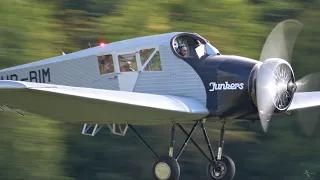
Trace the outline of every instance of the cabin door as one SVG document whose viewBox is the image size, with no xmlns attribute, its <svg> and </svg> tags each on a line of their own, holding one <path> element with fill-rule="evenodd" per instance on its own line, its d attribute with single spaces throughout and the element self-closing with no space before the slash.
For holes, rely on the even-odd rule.
<svg viewBox="0 0 320 180">
<path fill-rule="evenodd" d="M 118 74 L 118 78 L 120 91 L 128 91 L 132 92 L 133 91 L 137 81 L 139 74 L 138 70 L 133 72 L 121 72 Z"/>
<path fill-rule="evenodd" d="M 138 79 L 139 74 L 138 67 L 140 63 L 140 61 L 138 65 L 138 61 L 136 57 L 138 55 L 137 51 L 136 53 L 124 54 L 118 56 L 119 65 L 119 69 L 120 71 L 118 75 L 118 79 L 120 91 L 128 91 L 132 92 L 133 91 L 135 86 Z"/>
</svg>

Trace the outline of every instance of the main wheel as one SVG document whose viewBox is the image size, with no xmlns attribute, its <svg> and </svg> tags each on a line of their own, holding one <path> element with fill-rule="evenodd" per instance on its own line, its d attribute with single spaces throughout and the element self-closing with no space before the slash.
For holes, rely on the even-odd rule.
<svg viewBox="0 0 320 180">
<path fill-rule="evenodd" d="M 167 156 L 161 156 L 155 161 L 152 168 L 153 172 L 153 177 L 157 180 L 178 180 L 180 175 L 180 167 L 178 163 L 173 157 Z"/>
<path fill-rule="evenodd" d="M 217 162 L 217 165 L 218 167 L 214 169 L 213 165 L 210 163 L 208 164 L 207 171 L 208 176 L 210 180 L 231 180 L 234 178 L 235 172 L 235 165 L 233 161 L 230 157 L 222 155 L 221 160 Z"/>
</svg>

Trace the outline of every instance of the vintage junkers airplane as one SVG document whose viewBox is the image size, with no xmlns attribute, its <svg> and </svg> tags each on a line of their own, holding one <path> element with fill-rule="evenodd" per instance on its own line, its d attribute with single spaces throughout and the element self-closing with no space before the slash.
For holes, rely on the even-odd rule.
<svg viewBox="0 0 320 180">
<path fill-rule="evenodd" d="M 234 178 L 235 172 L 235 164 L 231 158 L 222 154 L 224 140 L 225 124 L 228 120 L 260 120 L 264 131 L 267 132 L 268 124 L 273 114 L 283 114 L 309 107 L 316 107 L 320 105 L 320 91 L 311 91 L 313 74 L 306 76 L 300 80 L 296 81 L 290 62 L 294 42 L 302 27 L 300 22 L 293 20 L 287 20 L 278 24 L 272 31 L 266 41 L 259 61 L 244 57 L 229 55 L 223 55 L 206 39 L 195 33 L 176 32 L 137 38 L 111 43 L 48 59 L 1 70 L 0 75 L 0 103 L 3 110 L 12 110 L 20 114 L 29 113 L 60 121 L 71 123 L 84 124 L 82 134 L 94 136 L 103 126 L 108 127 L 115 134 L 124 135 L 130 127 L 157 157 L 152 169 L 154 178 L 160 180 L 179 180 L 180 170 L 178 160 L 190 139 L 209 161 L 207 171 L 209 179 L 217 179 L 230 180 Z M 137 132 L 132 125 L 152 125 L 165 124 L 172 124 L 170 149 L 167 155 L 158 156 L 155 152 Z M 214 155 L 205 127 L 205 123 L 214 120 L 222 121 L 221 135 L 217 155 Z M 192 134 L 200 123 L 210 154 L 210 158 L 205 154 L 192 138 Z M 173 150 L 175 139 L 175 126 L 179 127 L 187 136 L 185 142 L 174 157 Z M 180 124 L 194 123 L 192 130 L 188 133 Z M 120 130 L 116 131 L 117 126 Z M 123 130 L 120 125 L 124 126 Z"/>
</svg>

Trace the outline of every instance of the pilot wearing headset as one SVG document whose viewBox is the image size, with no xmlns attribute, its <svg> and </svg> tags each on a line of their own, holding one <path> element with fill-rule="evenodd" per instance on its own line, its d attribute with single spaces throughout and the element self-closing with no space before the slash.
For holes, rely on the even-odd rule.
<svg viewBox="0 0 320 180">
<path fill-rule="evenodd" d="M 182 45 L 178 47 L 179 52 L 179 56 L 180 55 L 184 57 L 187 57 L 187 47 L 184 45 Z"/>
</svg>

